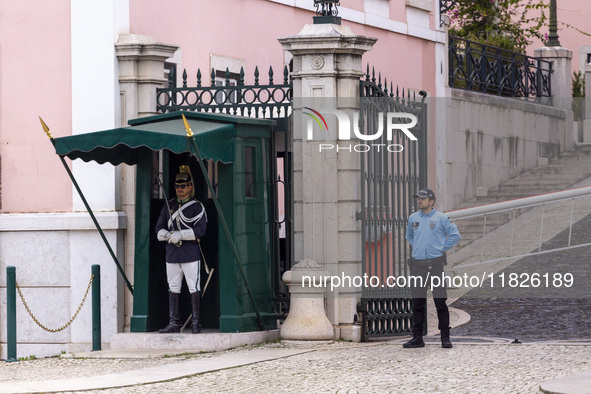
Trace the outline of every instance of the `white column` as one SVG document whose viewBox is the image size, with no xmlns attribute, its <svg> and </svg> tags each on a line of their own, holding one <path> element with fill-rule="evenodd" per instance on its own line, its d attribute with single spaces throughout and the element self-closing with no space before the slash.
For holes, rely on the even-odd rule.
<svg viewBox="0 0 591 394">
<path fill-rule="evenodd" d="M 120 126 L 120 111 L 118 79 L 114 43 L 120 33 L 129 31 L 129 5 L 127 0 L 91 0 L 82 2 L 78 1 L 71 1 L 72 87 L 72 133 L 77 134 L 107 129 Z M 110 165 L 99 165 L 95 163 L 84 163 L 76 160 L 73 164 L 73 172 L 92 209 L 98 211 L 111 211 L 119 208 L 118 194 L 119 188 L 117 170 Z M 75 190 L 73 190 L 74 198 L 73 207 L 74 211 L 84 211 L 85 208 Z"/>
<path fill-rule="evenodd" d="M 121 110 L 117 63 L 114 44 L 119 34 L 129 32 L 129 0 L 93 0 L 83 1 L 71 0 L 71 83 L 72 105 L 72 135 L 108 129 L 121 126 Z M 123 296 L 124 288 L 116 266 L 95 229 L 89 227 L 89 231 L 70 231 L 70 312 L 74 313 L 87 286 L 92 264 L 101 264 L 102 342 L 109 342 L 111 334 L 121 331 L 123 326 Z M 109 164 L 86 163 L 76 159 L 72 164 L 72 170 L 92 210 L 98 213 L 104 211 L 115 217 L 120 209 L 120 169 Z M 86 350 L 92 339 L 90 329 L 90 303 L 71 326 L 70 350 L 76 350 L 79 345 Z M 104 232 L 120 262 L 124 263 L 123 257 L 124 245 L 123 240 L 124 226 Z M 73 187 L 73 211 L 85 212 L 86 208 Z"/>
</svg>

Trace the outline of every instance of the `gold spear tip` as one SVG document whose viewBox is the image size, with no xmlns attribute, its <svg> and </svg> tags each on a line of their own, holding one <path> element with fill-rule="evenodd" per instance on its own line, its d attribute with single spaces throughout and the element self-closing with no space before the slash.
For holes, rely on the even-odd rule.
<svg viewBox="0 0 591 394">
<path fill-rule="evenodd" d="M 182 114 L 183 121 L 186 132 L 188 137 L 192 137 L 193 135 L 193 133 L 189 124 L 184 114 Z"/>
<path fill-rule="evenodd" d="M 53 138 L 52 132 L 51 134 L 49 127 L 46 124 L 40 116 L 39 119 L 41 123 L 43 129 L 46 134 L 51 141 Z"/>
</svg>

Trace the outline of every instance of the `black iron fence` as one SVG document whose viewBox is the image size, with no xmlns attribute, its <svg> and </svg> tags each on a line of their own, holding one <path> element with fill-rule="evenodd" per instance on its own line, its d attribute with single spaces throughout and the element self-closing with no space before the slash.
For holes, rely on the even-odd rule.
<svg viewBox="0 0 591 394">
<path fill-rule="evenodd" d="M 551 97 L 551 85 L 552 63 L 547 61 L 503 49 L 456 37 L 449 36 L 449 83 L 450 87 L 486 93 L 500 96 L 530 98 Z"/>
<path fill-rule="evenodd" d="M 249 85 L 245 84 L 245 73 L 242 67 L 239 73 L 232 73 L 227 69 L 223 71 L 212 69 L 209 77 L 210 86 L 203 86 L 201 69 L 196 73 L 196 86 L 191 87 L 187 86 L 187 74 L 185 69 L 182 75 L 182 86 L 177 88 L 173 73 L 169 79 L 169 87 L 157 89 L 157 110 L 162 113 L 183 110 L 203 112 L 216 112 L 242 116 L 262 118 L 286 118 L 291 110 L 292 88 L 287 67 L 284 68 L 282 81 L 278 84 L 274 83 L 274 70 L 270 67 L 268 73 L 268 84 L 260 84 L 260 72 L 256 66 L 254 73 L 254 83 Z"/>
</svg>

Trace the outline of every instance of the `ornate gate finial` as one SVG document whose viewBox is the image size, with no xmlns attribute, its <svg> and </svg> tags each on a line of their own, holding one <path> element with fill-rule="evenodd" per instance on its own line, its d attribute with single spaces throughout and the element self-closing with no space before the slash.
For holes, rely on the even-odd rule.
<svg viewBox="0 0 591 394">
<path fill-rule="evenodd" d="M 341 24 L 341 19 L 338 15 L 338 6 L 340 6 L 340 0 L 314 0 L 314 4 L 316 9 L 316 15 L 313 19 L 315 24 Z"/>
</svg>

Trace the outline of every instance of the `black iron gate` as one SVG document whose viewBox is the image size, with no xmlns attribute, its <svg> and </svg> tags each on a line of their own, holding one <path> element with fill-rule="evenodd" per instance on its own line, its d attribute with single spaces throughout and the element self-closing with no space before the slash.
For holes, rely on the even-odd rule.
<svg viewBox="0 0 591 394">
<path fill-rule="evenodd" d="M 392 336 L 412 332 L 412 301 L 409 290 L 404 281 L 408 274 L 406 260 L 411 250 L 405 239 L 406 224 L 414 206 L 412 195 L 427 185 L 426 102 L 426 91 L 418 92 L 419 97 L 409 91 L 388 89 L 386 80 L 383 85 L 380 77 L 376 80 L 374 71 L 370 76 L 369 66 L 364 80 L 360 81 L 360 131 L 367 135 L 379 135 L 382 129 L 382 135 L 362 149 L 361 166 L 361 206 L 360 218 L 362 222 L 362 271 L 367 280 L 363 287 L 360 308 L 364 327 L 362 338 L 365 342 L 369 338 Z M 417 125 L 407 130 L 418 139 L 413 141 L 402 129 L 395 129 L 388 140 L 387 123 L 408 124 L 414 119 L 409 114 L 416 116 Z"/>
</svg>

